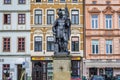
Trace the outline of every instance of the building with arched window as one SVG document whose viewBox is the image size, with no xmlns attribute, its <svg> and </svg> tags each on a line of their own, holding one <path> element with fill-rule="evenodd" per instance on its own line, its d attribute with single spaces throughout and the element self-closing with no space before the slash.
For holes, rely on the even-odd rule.
<svg viewBox="0 0 120 80">
<path fill-rule="evenodd" d="M 31 14 L 30 12 L 31 21 L 30 26 L 31 24 L 31 43 L 30 41 L 31 49 L 30 47 L 31 52 L 32 70 L 32 79 L 35 80 L 39 80 L 37 79 L 44 80 L 52 80 L 53 76 L 53 68 L 54 68 L 53 64 L 53 60 L 52 56 L 54 55 L 53 49 L 54 51 L 54 40 L 52 30 L 52 26 L 54 22 L 58 16 L 57 15 L 57 9 L 60 8 L 64 9 L 66 4 L 67 4 L 68 9 L 69 11 L 69 15 L 72 23 L 71 30 L 71 35 L 68 47 L 69 47 L 70 55 L 72 55 L 71 64 L 71 78 L 73 77 L 80 78 L 82 75 L 82 67 L 83 49 L 83 0 L 46 0 L 31 0 Z M 63 12 L 64 14 L 64 11 Z"/>
</svg>

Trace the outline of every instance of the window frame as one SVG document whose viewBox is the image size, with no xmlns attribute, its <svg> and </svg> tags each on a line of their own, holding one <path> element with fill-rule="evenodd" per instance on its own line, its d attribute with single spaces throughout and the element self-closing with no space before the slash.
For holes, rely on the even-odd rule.
<svg viewBox="0 0 120 80">
<path fill-rule="evenodd" d="M 78 0 L 72 0 L 72 3 L 78 3 Z"/>
<path fill-rule="evenodd" d="M 5 37 L 3 38 L 3 52 L 10 52 L 11 45 L 10 40 L 11 42 L 10 37 Z M 5 39 L 7 39 L 7 41 L 4 40 Z M 4 46 L 6 45 L 6 49 Z M 7 44 L 5 44 L 5 43 L 6 43 Z"/>
<path fill-rule="evenodd" d="M 34 36 L 34 52 L 42 52 L 42 46 L 43 48 L 42 40 L 42 36 Z M 40 49 L 37 49 L 37 51 L 35 46 L 36 46 L 36 43 L 40 43 L 38 44 L 37 45 L 38 47 L 40 44 Z M 40 41 L 36 41 L 36 39 L 37 37 L 41 39 Z"/>
<path fill-rule="evenodd" d="M 10 25 L 11 23 L 11 14 L 3 14 L 4 18 L 4 24 Z"/>
<path fill-rule="evenodd" d="M 71 23 L 72 25 L 79 25 L 79 22 L 80 20 L 79 20 L 79 10 L 76 9 L 71 10 Z M 77 11 L 78 14 L 73 14 L 74 11 Z M 74 20 L 73 20 L 73 17 L 74 17 Z M 73 21 L 75 21 L 73 22 Z M 78 20 L 77 20 L 78 19 Z"/>
<path fill-rule="evenodd" d="M 98 14 L 93 14 L 91 15 L 91 27 L 92 29 L 98 29 Z M 94 22 L 94 25 L 93 25 Z M 97 17 L 96 16 L 97 16 Z M 93 17 L 94 17 L 94 18 Z M 95 18 L 96 17 L 96 18 Z"/>
<path fill-rule="evenodd" d="M 11 0 L 8 1 L 8 0 L 4 0 L 4 4 L 11 4 Z M 7 1 L 7 2 L 6 2 Z"/>
<path fill-rule="evenodd" d="M 81 78 L 80 77 L 81 73 L 80 75 L 80 60 L 71 60 L 71 72 L 72 70 L 71 77 L 75 78 L 73 77 L 75 76 L 76 78 L 76 75 L 73 75 L 73 70 L 77 70 L 77 77 Z M 75 65 L 77 62 L 77 68 Z M 74 66 L 75 66 L 75 67 L 74 68 Z M 79 73 L 78 74 L 78 72 L 79 72 Z"/>
<path fill-rule="evenodd" d="M 10 77 L 10 64 L 2 64 L 2 76 L 5 75 L 7 78 Z M 5 72 L 8 72 L 8 75 L 7 76 L 5 75 Z M 2 77 L 3 80 L 3 77 Z M 4 72 L 4 71 L 6 71 Z"/>
<path fill-rule="evenodd" d="M 41 0 L 37 1 L 37 0 L 36 1 L 36 3 L 41 3 L 43 1 Z"/>
<path fill-rule="evenodd" d="M 92 40 L 91 51 L 92 51 L 92 54 L 99 54 L 99 40 L 95 39 Z M 93 49 L 93 48 L 95 48 Z M 94 46 L 94 47 L 93 47 Z M 94 51 L 93 51 L 94 50 Z"/>
<path fill-rule="evenodd" d="M 71 50 L 72 52 L 79 52 L 80 50 L 79 50 L 80 47 L 79 47 L 80 45 L 79 45 L 80 42 L 79 42 L 79 36 L 71 36 Z M 78 38 L 78 41 L 73 41 L 72 38 Z M 79 46 L 77 47 L 78 50 L 76 50 L 76 48 L 75 48 L 76 46 Z M 73 44 L 74 44 L 74 50 L 73 50 Z M 77 42 L 78 45 L 76 45 L 76 42 Z M 73 42 L 74 42 L 74 43 Z"/>
<path fill-rule="evenodd" d="M 111 39 L 106 40 L 106 54 L 112 54 L 113 53 L 113 41 Z M 107 45 L 109 46 L 107 47 Z M 110 41 L 112 41 L 110 42 Z M 111 43 L 109 44 L 109 43 Z M 109 41 L 109 42 L 108 42 Z M 112 48 L 111 47 L 112 47 Z M 108 50 L 107 50 L 108 49 Z M 112 50 L 111 50 L 112 49 Z"/>
<path fill-rule="evenodd" d="M 112 29 L 113 21 L 112 23 L 113 19 L 112 21 L 112 16 L 111 14 L 106 14 L 105 17 L 105 28 L 108 29 Z M 111 17 L 111 18 L 107 18 L 107 16 L 110 17 Z M 108 22 L 108 23 L 107 24 L 107 22 Z M 111 23 L 110 24 L 110 22 L 111 22 Z"/>
<path fill-rule="evenodd" d="M 48 41 L 48 38 L 53 38 L 53 39 L 55 38 L 52 36 L 47 36 L 47 51 L 49 52 L 53 52 L 54 50 L 53 48 L 53 51 L 51 47 L 49 51 L 48 48 L 48 42 L 50 42 L 51 46 L 53 45 L 54 48 L 54 40 L 53 41 Z"/>
<path fill-rule="evenodd" d="M 26 0 L 18 0 L 18 4 L 26 4 Z"/>
<path fill-rule="evenodd" d="M 55 14 L 54 13 L 56 12 L 52 9 L 51 9 L 47 10 L 47 26 L 48 25 L 52 25 L 54 23 L 55 19 Z M 49 11 L 53 11 L 53 14 L 48 13 Z M 50 19 L 48 19 L 49 18 L 50 16 Z M 52 19 L 53 16 L 53 20 Z M 48 22 L 49 20 L 50 22 Z M 52 20 L 53 22 L 51 22 Z"/>
<path fill-rule="evenodd" d="M 48 3 L 53 3 L 54 1 L 55 0 L 50 1 L 48 0 Z"/>
<path fill-rule="evenodd" d="M 40 9 L 36 9 L 34 12 L 34 24 L 37 25 L 42 25 L 42 18 L 43 20 L 42 15 L 42 10 Z M 41 14 L 36 14 L 36 11 L 41 11 Z M 39 22 L 40 20 L 40 16 L 41 18 L 41 22 Z M 37 20 L 36 22 L 36 18 L 37 16 Z M 38 22 L 37 23 L 37 21 L 38 21 Z"/>
<path fill-rule="evenodd" d="M 97 4 L 97 1 L 92 1 L 92 4 Z"/>
<path fill-rule="evenodd" d="M 26 24 L 26 14 L 24 13 L 20 14 L 18 14 L 18 24 L 21 25 L 19 24 L 23 25 Z"/>
<path fill-rule="evenodd" d="M 118 27 L 120 30 L 120 15 L 118 15 Z"/>
<path fill-rule="evenodd" d="M 66 1 L 67 0 L 62 1 L 60 0 L 60 3 L 65 3 Z"/>
<path fill-rule="evenodd" d="M 26 41 L 25 37 L 18 37 L 18 48 L 17 51 L 20 52 L 25 52 L 25 49 L 26 45 L 25 47 Z M 20 38 L 21 40 L 19 42 L 19 40 Z M 23 39 L 23 42 L 22 40 Z M 20 43 L 20 44 L 19 45 L 19 43 Z M 23 46 L 24 46 L 24 47 L 23 48 Z"/>
</svg>

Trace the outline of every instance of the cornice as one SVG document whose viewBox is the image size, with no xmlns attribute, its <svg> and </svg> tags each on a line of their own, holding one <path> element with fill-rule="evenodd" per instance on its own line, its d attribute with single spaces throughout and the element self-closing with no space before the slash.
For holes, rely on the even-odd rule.
<svg viewBox="0 0 120 80">
<path fill-rule="evenodd" d="M 30 12 L 30 10 L 0 10 L 0 13 L 5 12 Z"/>
<path fill-rule="evenodd" d="M 17 54 L 13 54 L 9 53 L 10 54 L 5 53 L 7 54 L 0 54 L 1 57 L 4 56 L 2 57 L 6 56 L 4 57 L 13 56 L 11 57 L 15 56 L 19 57 L 20 56 L 30 56 L 30 54 L 20 54 L 22 53 L 15 55 Z"/>
<path fill-rule="evenodd" d="M 0 30 L 0 32 L 30 32 L 32 30 Z"/>
<path fill-rule="evenodd" d="M 107 6 L 107 4 L 85 4 L 85 6 Z M 108 4 L 111 6 L 120 6 L 120 4 Z"/>
</svg>

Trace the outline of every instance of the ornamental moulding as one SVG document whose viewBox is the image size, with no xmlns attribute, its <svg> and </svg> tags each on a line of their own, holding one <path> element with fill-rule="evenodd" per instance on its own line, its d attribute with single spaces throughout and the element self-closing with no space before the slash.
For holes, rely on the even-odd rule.
<svg viewBox="0 0 120 80">
<path fill-rule="evenodd" d="M 115 9 L 114 11 L 111 6 L 107 6 L 106 9 L 105 8 L 102 12 L 105 14 L 111 14 L 115 13 Z"/>
<path fill-rule="evenodd" d="M 87 12 L 91 13 L 100 13 L 101 11 L 97 8 L 95 7 L 93 8 Z"/>
</svg>

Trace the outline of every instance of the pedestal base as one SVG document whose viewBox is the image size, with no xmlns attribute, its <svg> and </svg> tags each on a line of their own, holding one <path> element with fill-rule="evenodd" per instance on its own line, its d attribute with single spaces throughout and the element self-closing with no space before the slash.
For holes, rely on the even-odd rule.
<svg viewBox="0 0 120 80">
<path fill-rule="evenodd" d="M 71 80 L 71 57 L 69 56 L 54 56 L 53 65 L 54 66 L 53 73 L 53 80 Z"/>
</svg>

